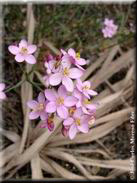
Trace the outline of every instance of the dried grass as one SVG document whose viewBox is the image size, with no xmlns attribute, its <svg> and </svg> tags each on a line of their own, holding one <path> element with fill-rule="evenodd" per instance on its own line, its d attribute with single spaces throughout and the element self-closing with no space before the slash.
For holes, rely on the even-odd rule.
<svg viewBox="0 0 137 183">
<path fill-rule="evenodd" d="M 34 128 L 30 127 L 30 122 L 28 118 L 29 110 L 25 103 L 33 97 L 33 88 L 28 82 L 22 83 L 21 94 L 24 119 L 24 127 L 22 136 L 10 131 L 0 130 L 0 132 L 14 143 L 5 148 L 0 153 L 0 160 L 3 156 L 3 161 L 0 162 L 1 176 L 9 172 L 8 178 L 12 177 L 17 171 L 27 163 L 31 163 L 31 175 L 32 179 L 49 179 L 54 180 L 54 178 L 60 179 L 91 179 L 93 180 L 114 178 L 117 176 L 129 171 L 129 159 L 113 159 L 109 153 L 105 150 L 98 148 L 94 149 L 85 147 L 79 149 L 70 147 L 66 148 L 66 145 L 75 144 L 83 144 L 97 141 L 110 133 L 125 122 L 129 120 L 129 114 L 135 109 L 129 104 L 132 99 L 134 85 L 133 80 L 133 75 L 134 67 L 133 63 L 134 59 L 134 49 L 129 50 L 125 53 L 121 52 L 118 44 L 102 54 L 95 63 L 88 67 L 86 72 L 82 79 L 85 80 L 88 78 L 94 83 L 93 89 L 95 89 L 105 82 L 106 84 L 106 88 L 100 92 L 98 96 L 93 100 L 95 102 L 99 100 L 100 105 L 97 111 L 96 123 L 91 126 L 91 131 L 87 134 L 78 134 L 74 140 L 70 140 L 57 133 L 60 128 L 60 120 L 55 118 L 55 129 L 52 134 L 47 129 Z M 32 7 L 29 3 L 27 16 L 28 18 L 28 39 L 32 44 L 34 35 L 35 21 Z M 88 168 L 86 168 L 92 166 L 113 170 L 106 176 L 92 175 Z M 125 78 L 112 84 L 108 81 L 110 77 L 122 69 L 123 68 L 127 68 L 127 73 Z M 73 164 L 78 170 L 78 175 L 57 162 L 54 158 Z M 50 43 L 46 41 L 43 43 L 56 54 L 60 52 Z M 84 156 L 87 155 L 95 154 L 93 153 L 102 155 L 104 159 L 94 159 Z M 41 74 L 38 72 L 34 72 L 42 84 L 44 84 Z M 42 170 L 47 173 L 51 174 L 53 178 L 44 177 Z M 116 108 L 120 105 L 123 105 L 122 109 L 116 112 Z M 115 56 L 119 52 L 122 54 L 112 62 Z M 26 72 L 30 71 L 31 66 L 27 65 Z M 97 68 L 98 70 L 91 78 L 91 75 Z M 28 139 L 28 132 L 32 135 Z M 30 78 L 33 79 L 33 73 Z"/>
</svg>

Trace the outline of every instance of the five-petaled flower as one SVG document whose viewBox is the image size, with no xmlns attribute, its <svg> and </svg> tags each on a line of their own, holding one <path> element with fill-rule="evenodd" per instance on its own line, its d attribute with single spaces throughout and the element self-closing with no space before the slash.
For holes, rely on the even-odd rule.
<svg viewBox="0 0 137 183">
<path fill-rule="evenodd" d="M 45 95 L 47 99 L 49 102 L 47 103 L 46 110 L 49 113 L 53 113 L 57 111 L 58 116 L 63 119 L 66 119 L 68 116 L 68 107 L 74 106 L 77 102 L 77 99 L 73 96 L 69 96 L 67 95 L 67 91 L 65 87 L 62 85 L 61 85 L 58 90 L 58 92 L 54 92 L 56 91 L 52 89 L 46 89 L 45 91 Z"/>
<path fill-rule="evenodd" d="M 102 30 L 102 32 L 105 38 L 109 37 L 107 38 L 109 38 L 113 37 L 116 33 L 118 28 L 118 26 L 114 24 L 113 20 L 109 20 L 108 18 L 105 18 L 104 24 L 105 26 Z"/>
<path fill-rule="evenodd" d="M 70 63 L 75 65 L 79 68 L 83 70 L 84 70 L 83 67 L 80 67 L 86 64 L 86 60 L 80 57 L 80 53 L 78 52 L 76 53 L 74 49 L 70 48 L 67 53 L 65 50 L 61 49 L 61 51 L 64 56 L 62 58 L 63 63 L 64 62 L 69 61 Z"/>
<path fill-rule="evenodd" d="M 11 45 L 8 47 L 8 49 L 14 56 L 15 54 L 15 59 L 17 62 L 21 62 L 25 61 L 30 64 L 34 64 L 36 63 L 36 59 L 35 58 L 32 54 L 36 51 L 37 47 L 36 45 L 28 44 L 29 43 L 25 40 L 21 40 L 19 44 L 19 46 Z"/>
<path fill-rule="evenodd" d="M 83 71 L 77 68 L 71 68 L 71 63 L 69 62 L 65 62 L 67 63 L 62 63 L 62 70 L 60 72 L 53 74 L 50 75 L 49 80 L 50 85 L 55 86 L 59 85 L 62 81 L 62 83 L 66 88 L 69 92 L 72 92 L 74 88 L 74 84 L 72 80 L 72 79 L 76 79 L 80 78 L 83 74 Z"/>
<path fill-rule="evenodd" d="M 47 115 L 46 111 L 45 110 L 46 106 L 46 102 L 44 94 L 41 92 L 40 92 L 38 96 L 37 102 L 36 100 L 34 100 L 28 101 L 27 106 L 28 104 L 28 107 L 32 109 L 32 112 L 30 112 L 29 117 L 29 119 L 35 119 L 39 117 L 42 119 L 40 120 L 46 120 L 48 116 Z"/>
<path fill-rule="evenodd" d="M 97 92 L 93 90 L 91 90 L 91 85 L 89 81 L 85 81 L 82 83 L 83 82 L 79 79 L 78 78 L 76 85 L 77 89 L 82 93 L 88 98 L 90 99 L 90 95 L 93 96 L 97 95 Z"/>
<path fill-rule="evenodd" d="M 88 122 L 90 118 L 89 117 L 89 116 L 84 114 L 81 108 L 77 108 L 73 115 L 74 116 L 69 117 L 65 120 L 64 120 L 63 124 L 65 127 L 69 127 L 68 132 L 69 138 L 72 139 L 76 136 L 77 132 L 88 133 L 89 129 Z"/>
</svg>

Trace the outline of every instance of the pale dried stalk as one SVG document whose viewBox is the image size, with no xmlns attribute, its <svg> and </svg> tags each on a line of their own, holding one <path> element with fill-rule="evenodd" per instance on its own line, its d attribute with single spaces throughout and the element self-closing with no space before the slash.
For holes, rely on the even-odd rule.
<svg viewBox="0 0 137 183">
<path fill-rule="evenodd" d="M 79 170 L 83 175 L 89 179 L 91 177 L 89 172 L 78 162 L 80 161 L 76 161 L 78 160 L 72 155 L 68 153 L 60 151 L 57 151 L 57 148 L 56 151 L 50 150 L 45 151 L 45 154 L 53 157 L 59 158 L 59 159 L 67 161 L 74 164 Z"/>
<path fill-rule="evenodd" d="M 36 156 L 35 154 L 31 161 L 31 165 L 32 175 L 32 179 L 43 179 L 43 177 L 41 169 L 42 169 L 40 160 L 39 153 L 36 153 Z"/>
<path fill-rule="evenodd" d="M 9 163 L 9 160 L 17 154 L 17 151 L 19 147 L 20 143 L 18 142 L 17 142 L 13 144 L 8 146 L 7 148 L 3 149 L 0 153 L 0 168 L 4 166 L 8 161 Z"/>
<path fill-rule="evenodd" d="M 100 73 L 99 71 L 95 76 L 90 79 L 90 81 L 94 83 L 93 87 L 91 88 L 95 89 L 97 87 L 103 82 L 111 77 L 111 76 L 119 71 L 120 71 L 121 68 L 126 67 L 131 63 L 134 61 L 134 55 L 135 49 L 132 49 L 130 50 L 126 53 L 124 54 L 114 62 L 110 64 L 109 69 L 106 70 L 106 69 Z M 125 61 L 126 59 L 126 63 Z"/>
<path fill-rule="evenodd" d="M 123 160 L 120 159 L 116 160 L 99 160 L 95 159 L 97 160 L 93 159 L 95 160 L 89 158 L 83 157 L 77 157 L 80 162 L 85 165 L 92 166 L 98 166 L 104 168 L 111 168 L 109 169 L 113 168 L 121 170 L 129 171 L 130 169 L 130 161 L 129 159 Z"/>
<path fill-rule="evenodd" d="M 90 154 L 95 153 L 93 154 L 97 153 L 102 155 L 106 158 L 110 159 L 111 158 L 110 155 L 101 149 L 97 148 L 99 149 L 92 149 L 92 147 L 88 148 L 85 148 L 85 145 L 84 147 L 76 148 L 61 148 L 63 147 L 55 148 L 57 147 L 51 148 L 46 148 L 48 147 L 44 148 L 45 152 L 47 150 L 54 150 L 56 153 L 56 150 L 59 151 L 72 153 L 73 154 L 77 153 L 84 154 L 82 153 L 86 154 L 84 153 Z"/>
<path fill-rule="evenodd" d="M 19 153 L 22 153 L 24 148 L 27 137 L 27 135 L 29 127 L 29 114 L 30 110 L 27 106 L 27 101 L 31 100 L 32 99 L 33 91 L 31 84 L 26 81 L 22 85 L 21 92 L 22 90 L 21 97 L 22 95 L 23 108 L 23 112 L 25 117 L 24 118 L 24 127 L 22 137 L 21 143 L 19 151 Z M 28 36 L 28 42 L 31 44 L 33 41 L 34 31 L 35 25 L 35 21 L 32 8 L 32 4 L 28 4 L 27 9 L 27 20 Z M 32 69 L 32 65 L 28 64 L 27 63 L 26 68 L 27 73 Z M 33 78 L 33 74 L 31 74 L 30 79 L 31 81 Z"/>
<path fill-rule="evenodd" d="M 75 174 L 70 171 L 69 171 L 63 167 L 58 164 L 54 161 L 49 158 L 45 157 L 45 159 L 58 173 L 62 176 L 60 177 L 66 178 L 72 180 L 78 179 L 77 180 L 87 179 L 88 178 L 78 175 Z M 92 180 L 107 179 L 106 177 L 100 176 L 90 176 L 91 181 Z"/>
<path fill-rule="evenodd" d="M 14 132 L 7 130 L 1 129 L 0 127 L 0 133 L 13 142 L 16 142 L 20 140 L 20 139 L 19 135 Z"/>
</svg>

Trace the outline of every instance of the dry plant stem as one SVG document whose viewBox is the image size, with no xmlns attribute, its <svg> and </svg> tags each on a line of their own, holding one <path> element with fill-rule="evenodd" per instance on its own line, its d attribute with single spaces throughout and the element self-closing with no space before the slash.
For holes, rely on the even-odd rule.
<svg viewBox="0 0 137 183">
<path fill-rule="evenodd" d="M 29 116 L 28 118 L 30 110 L 26 105 L 28 103 L 26 102 L 32 99 L 33 91 L 31 84 L 26 81 L 27 82 L 23 83 L 21 90 L 22 90 L 22 97 L 23 105 L 24 121 L 24 127 L 22 137 L 21 143 L 19 151 L 19 153 L 22 153 L 24 148 L 27 137 L 27 135 L 29 127 Z M 32 4 L 28 4 L 27 7 L 27 20 L 28 36 L 28 42 L 31 43 L 33 42 L 34 30 L 35 26 L 35 22 L 32 8 Z M 32 65 L 28 64 L 27 63 L 26 68 L 27 73 L 29 73 L 31 71 L 32 67 Z M 33 78 L 33 72 L 30 76 L 30 80 L 34 79 Z"/>
<path fill-rule="evenodd" d="M 35 153 L 37 154 L 32 158 L 31 163 L 32 177 L 32 179 L 42 179 L 43 177 L 41 169 L 42 168 L 41 165 L 40 160 L 39 153 Z"/>
<path fill-rule="evenodd" d="M 71 154 L 60 151 L 55 150 L 57 151 L 55 151 L 51 150 L 47 151 L 49 150 L 45 151 L 45 154 L 51 156 L 58 158 L 62 160 L 64 160 L 74 164 L 79 170 L 86 178 L 90 179 L 91 175 L 90 174 L 81 164 L 81 162 L 80 164 L 78 160 L 77 162 L 77 159 L 72 155 Z"/>
<path fill-rule="evenodd" d="M 30 161 L 43 147 L 43 146 L 47 144 L 47 141 L 50 136 L 52 136 L 52 133 L 51 133 L 47 131 L 46 131 L 34 141 L 32 145 L 25 150 L 22 154 L 18 154 L 18 156 L 10 162 L 10 168 L 14 166 L 21 165 L 19 164 L 24 164 Z M 59 119 L 55 119 L 55 129 L 60 125 L 60 121 Z"/>
</svg>

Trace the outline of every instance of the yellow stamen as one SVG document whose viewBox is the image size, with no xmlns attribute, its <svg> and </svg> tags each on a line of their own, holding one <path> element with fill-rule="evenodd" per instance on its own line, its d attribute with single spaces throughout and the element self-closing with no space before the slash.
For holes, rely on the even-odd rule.
<svg viewBox="0 0 137 183">
<path fill-rule="evenodd" d="M 66 76 L 70 75 L 69 74 L 69 69 L 66 67 L 65 66 L 63 74 Z"/>
<path fill-rule="evenodd" d="M 64 98 L 59 97 L 57 100 L 57 104 L 61 105 L 64 104 Z"/>
<path fill-rule="evenodd" d="M 70 109 L 69 107 L 69 112 L 70 116 L 72 116 L 76 110 L 76 107 L 71 107 Z"/>
<path fill-rule="evenodd" d="M 23 47 L 21 49 L 21 53 L 26 54 L 28 52 L 27 48 Z"/>
<path fill-rule="evenodd" d="M 37 108 L 37 110 L 41 111 L 42 110 L 44 109 L 44 104 L 40 103 Z"/>
<path fill-rule="evenodd" d="M 90 88 L 90 87 L 86 85 L 86 86 L 83 87 L 83 90 L 89 90 Z"/>
<path fill-rule="evenodd" d="M 61 61 L 57 61 L 54 65 L 55 69 L 57 69 L 60 65 Z"/>
<path fill-rule="evenodd" d="M 76 54 L 76 58 L 79 59 L 80 59 L 80 52 L 77 52 Z"/>
<path fill-rule="evenodd" d="M 87 104 L 91 104 L 91 101 L 87 99 L 84 99 L 83 103 L 86 105 Z"/>
<path fill-rule="evenodd" d="M 75 122 L 78 126 L 82 125 L 80 123 L 80 119 L 78 117 L 75 121 Z"/>
</svg>

